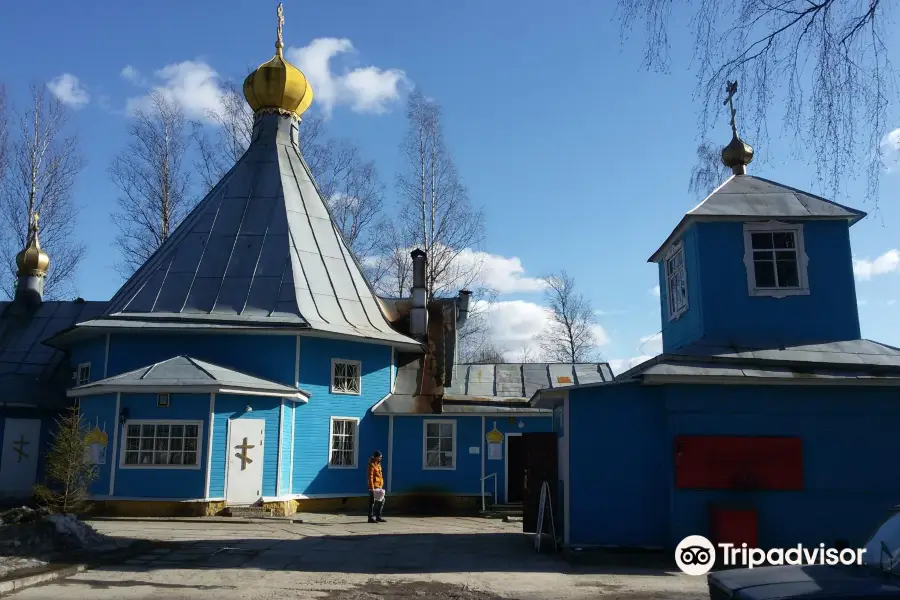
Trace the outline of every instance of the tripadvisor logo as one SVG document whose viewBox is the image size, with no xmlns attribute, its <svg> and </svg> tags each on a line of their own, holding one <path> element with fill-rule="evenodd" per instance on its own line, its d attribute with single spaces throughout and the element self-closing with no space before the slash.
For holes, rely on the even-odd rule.
<svg viewBox="0 0 900 600">
<path fill-rule="evenodd" d="M 862 557 L 866 550 L 846 548 L 842 549 L 826 548 L 824 544 L 810 548 L 804 547 L 800 544 L 789 548 L 774 548 L 767 551 L 759 548 L 750 548 L 744 543 L 739 547 L 734 544 L 726 543 L 718 544 L 718 548 L 704 536 L 694 535 L 684 538 L 675 549 L 675 560 L 678 567 L 686 574 L 698 576 L 708 573 L 716 563 L 717 553 L 721 558 L 722 566 L 753 568 L 764 565 L 809 565 L 813 564 L 828 565 L 863 565 Z"/>
</svg>

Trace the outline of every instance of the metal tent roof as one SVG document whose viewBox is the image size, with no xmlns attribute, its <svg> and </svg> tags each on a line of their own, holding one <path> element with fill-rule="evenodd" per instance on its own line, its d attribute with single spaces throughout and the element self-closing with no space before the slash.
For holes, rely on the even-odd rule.
<svg viewBox="0 0 900 600">
<path fill-rule="evenodd" d="M 281 115 L 265 114 L 257 117 L 252 142 L 244 155 L 143 266 L 121 287 L 105 308 L 100 324 L 127 319 L 127 327 L 157 327 L 175 323 L 204 323 L 210 326 L 288 327 L 388 342 L 422 348 L 418 342 L 393 330 L 319 192 L 308 167 L 299 152 L 297 122 Z"/>
<path fill-rule="evenodd" d="M 657 251 L 651 257 L 647 262 L 657 262 L 665 248 L 678 237 L 691 222 L 706 220 L 730 220 L 739 219 L 749 221 L 780 219 L 793 220 L 848 220 L 851 225 L 865 217 L 866 213 L 773 181 L 749 175 L 733 175 L 682 218 L 679 224 Z"/>
<path fill-rule="evenodd" d="M 70 389 L 66 394 L 71 397 L 78 397 L 119 392 L 149 393 L 164 392 L 212 392 L 283 397 L 305 401 L 310 397 L 309 393 L 286 385 L 253 376 L 231 369 L 182 355 L 151 365 Z"/>
</svg>

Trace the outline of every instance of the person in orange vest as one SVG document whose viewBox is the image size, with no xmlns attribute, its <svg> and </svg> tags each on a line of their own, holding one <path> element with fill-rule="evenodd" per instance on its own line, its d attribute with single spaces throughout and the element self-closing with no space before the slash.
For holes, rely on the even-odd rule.
<svg viewBox="0 0 900 600">
<path fill-rule="evenodd" d="M 367 475 L 369 495 L 369 512 L 368 523 L 382 523 L 386 521 L 381 516 L 384 506 L 384 481 L 382 468 L 381 464 L 382 460 L 382 455 L 380 451 L 375 451 L 368 462 Z"/>
</svg>

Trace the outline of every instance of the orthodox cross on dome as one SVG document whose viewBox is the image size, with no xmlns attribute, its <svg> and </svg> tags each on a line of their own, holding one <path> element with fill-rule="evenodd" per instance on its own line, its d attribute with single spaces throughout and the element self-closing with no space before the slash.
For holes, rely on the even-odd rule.
<svg viewBox="0 0 900 600">
<path fill-rule="evenodd" d="M 249 459 L 248 450 L 256 447 L 248 443 L 248 437 L 243 437 L 243 443 L 236 446 L 234 448 L 242 451 L 234 455 L 242 461 L 241 470 L 246 470 L 246 466 L 254 461 L 250 457 Z"/>
<path fill-rule="evenodd" d="M 283 47 L 283 29 L 284 19 L 283 4 L 280 2 L 277 7 L 277 35 L 276 48 L 280 53 Z"/>
<path fill-rule="evenodd" d="M 24 451 L 24 447 L 30 444 L 30 442 L 25 440 L 24 434 L 20 434 L 19 440 L 13 442 L 11 445 L 13 449 L 18 455 L 17 462 L 22 462 L 22 458 L 27 458 L 30 456 Z"/>
<path fill-rule="evenodd" d="M 736 81 L 731 82 L 727 81 L 726 86 L 727 97 L 723 104 L 729 105 L 731 118 L 731 125 L 734 136 L 737 136 L 736 123 L 735 119 L 736 113 L 733 104 L 733 98 L 737 91 L 738 87 L 738 82 Z"/>
</svg>

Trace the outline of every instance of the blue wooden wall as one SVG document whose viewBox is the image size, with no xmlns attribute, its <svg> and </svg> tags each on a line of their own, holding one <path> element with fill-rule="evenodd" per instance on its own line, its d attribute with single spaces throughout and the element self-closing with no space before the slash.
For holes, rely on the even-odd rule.
<svg viewBox="0 0 900 600">
<path fill-rule="evenodd" d="M 265 429 L 263 463 L 263 481 L 262 496 L 267 497 L 276 497 L 276 481 L 278 470 L 278 447 L 281 430 L 279 419 L 282 399 L 272 398 L 218 394 L 215 399 L 212 448 L 212 462 L 210 472 L 209 498 L 225 499 L 225 474 L 227 463 L 227 434 L 228 422 L 233 419 L 261 419 L 265 421 Z M 248 405 L 252 408 L 252 412 L 245 412 Z"/>
<path fill-rule="evenodd" d="M 98 423 L 101 429 L 105 429 L 108 439 L 106 454 L 106 464 L 97 466 L 98 477 L 90 487 L 90 492 L 94 495 L 105 496 L 109 494 L 109 483 L 111 470 L 118 461 L 118 457 L 114 455 L 113 442 L 116 428 L 119 427 L 119 420 L 115 410 L 116 394 L 108 394 L 83 398 L 80 402 L 80 410 L 85 426 L 91 429 Z"/>
<path fill-rule="evenodd" d="M 310 392 L 312 396 L 307 404 L 299 404 L 294 412 L 295 436 L 292 493 L 314 496 L 321 495 L 367 495 L 366 468 L 368 457 L 376 450 L 387 453 L 388 418 L 373 416 L 369 409 L 389 393 L 391 373 L 391 350 L 388 346 L 322 338 L 306 337 L 301 339 L 299 376 L 301 389 Z M 328 468 L 330 421 L 331 416 L 339 417 L 360 418 L 358 458 L 356 468 Z M 330 394 L 332 357 L 360 361 L 362 372 L 361 395 Z"/>
<path fill-rule="evenodd" d="M 295 385 L 296 336 L 276 335 L 195 334 L 189 335 L 156 334 L 113 334 L 110 338 L 108 377 L 172 358 L 179 355 L 185 355 L 291 386 Z M 101 367 L 96 373 L 102 373 L 102 360 Z M 83 352 L 79 344 L 77 351 Z"/>
<path fill-rule="evenodd" d="M 685 258 L 688 282 L 689 311 L 673 322 L 668 319 L 664 262 L 659 263 L 660 298 L 664 353 L 702 338 L 714 342 L 724 341 L 746 345 L 765 344 L 798 344 L 857 339 L 860 333 L 848 224 L 844 221 L 814 221 L 803 224 L 805 250 L 808 257 L 808 281 L 811 294 L 781 298 L 749 296 L 744 257 L 743 223 L 736 222 L 696 223 L 684 235 Z"/>
<path fill-rule="evenodd" d="M 688 228 L 683 237 L 683 243 L 685 267 L 687 276 L 688 298 L 688 310 L 677 319 L 673 321 L 669 321 L 668 300 L 665 266 L 665 260 L 658 262 L 660 295 L 660 307 L 663 343 L 663 351 L 668 352 L 698 339 L 703 336 L 703 299 L 701 295 L 701 283 L 703 274 L 700 269 L 699 244 L 697 225 Z M 737 263 L 743 269 L 742 262 Z"/>
<path fill-rule="evenodd" d="M 504 433 L 503 460 L 487 460 L 487 443 L 485 440 L 485 477 L 496 472 L 498 495 L 497 502 L 506 502 L 505 491 L 507 474 L 506 459 L 507 445 L 510 433 L 515 434 L 538 432 L 552 432 L 552 415 L 542 416 L 513 417 L 501 416 L 495 417 L 485 416 L 485 434 L 493 429 L 495 422 L 498 430 Z M 486 493 L 493 494 L 493 484 L 490 479 L 486 480 L 485 489 Z M 518 427 L 520 422 L 523 427 Z"/>
<path fill-rule="evenodd" d="M 394 420 L 391 489 L 392 494 L 411 493 L 437 493 L 467 495 L 481 495 L 481 454 L 469 454 L 469 447 L 481 447 L 481 429 L 482 425 L 480 416 L 446 417 L 440 415 L 412 416 L 395 416 Z M 424 424 L 426 420 L 433 421 L 456 421 L 456 466 L 454 470 L 434 469 L 424 469 Z"/>
<path fill-rule="evenodd" d="M 747 502 L 759 510 L 759 544 L 770 547 L 829 544 L 840 538 L 861 545 L 891 507 L 900 503 L 900 479 L 890 469 L 900 417 L 896 391 L 889 388 L 688 386 L 645 387 L 626 385 L 571 391 L 569 409 L 570 457 L 570 543 L 581 544 L 658 545 L 672 547 L 689 534 L 708 535 L 708 510 L 711 502 Z M 795 436 L 803 439 L 804 491 L 750 492 L 675 490 L 673 444 L 676 435 Z"/>
</svg>

